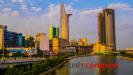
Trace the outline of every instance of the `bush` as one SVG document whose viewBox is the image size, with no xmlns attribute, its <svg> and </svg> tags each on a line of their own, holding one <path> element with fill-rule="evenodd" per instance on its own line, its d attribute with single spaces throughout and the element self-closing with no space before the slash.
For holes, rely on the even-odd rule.
<svg viewBox="0 0 133 75">
<path fill-rule="evenodd" d="M 65 58 L 72 56 L 74 54 L 68 53 L 66 54 L 62 55 L 64 56 L 57 57 L 49 58 L 45 61 L 38 63 L 36 63 L 32 64 L 32 66 L 31 70 L 26 70 L 26 72 L 23 72 L 25 71 L 21 68 L 17 69 L 18 68 L 9 68 L 5 73 L 5 75 L 37 75 L 39 73 L 49 70 L 49 69 L 54 67 L 55 66 L 59 64 L 65 60 Z"/>
<path fill-rule="evenodd" d="M 21 69 L 14 68 L 10 68 L 8 69 L 7 69 L 4 75 L 24 75 L 23 70 Z"/>
</svg>

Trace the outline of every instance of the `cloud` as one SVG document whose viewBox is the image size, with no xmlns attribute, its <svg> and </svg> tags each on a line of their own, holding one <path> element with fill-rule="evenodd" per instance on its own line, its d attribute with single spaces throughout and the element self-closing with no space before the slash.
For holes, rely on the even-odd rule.
<svg viewBox="0 0 133 75">
<path fill-rule="evenodd" d="M 129 5 L 125 3 L 112 3 L 108 5 L 108 8 L 117 9 L 125 10 L 132 11 L 133 11 L 133 8 Z"/>
<path fill-rule="evenodd" d="M 23 3 L 25 1 L 23 0 L 12 0 L 13 3 L 19 2 L 17 3 Z"/>
<path fill-rule="evenodd" d="M 2 9 L 0 14 L 3 15 L 14 16 L 18 16 L 19 14 L 19 12 L 17 11 L 12 10 L 12 8 L 7 8 L 9 7 L 5 8 Z"/>
<path fill-rule="evenodd" d="M 12 0 L 13 3 L 17 2 L 17 0 Z"/>
<path fill-rule="evenodd" d="M 72 1 L 78 2 L 80 0 L 74 0 Z"/>
<path fill-rule="evenodd" d="M 38 7 L 32 7 L 32 10 L 36 12 L 38 12 L 42 10 L 42 8 Z"/>
<path fill-rule="evenodd" d="M 83 11 L 79 14 L 96 14 L 102 11 L 104 9 L 102 8 L 96 8 L 98 9 L 94 9 L 86 10 Z"/>
<path fill-rule="evenodd" d="M 60 5 L 50 4 L 47 9 L 47 13 L 45 14 L 43 14 L 52 19 L 52 18 L 56 19 L 54 18 L 59 18 L 58 15 L 59 17 L 60 9 Z"/>
<path fill-rule="evenodd" d="M 12 0 L 12 3 L 18 3 L 20 7 L 21 10 L 26 11 L 28 10 L 27 4 L 26 4 L 25 0 Z"/>
<path fill-rule="evenodd" d="M 112 3 L 107 6 L 110 8 L 114 8 L 112 9 L 116 8 L 120 9 L 119 8 L 121 9 L 122 8 L 127 8 L 131 7 L 127 4 L 123 3 Z"/>
<path fill-rule="evenodd" d="M 11 11 L 13 9 L 9 8 L 4 8 L 3 7 L 2 12 L 7 13 Z"/>
<path fill-rule="evenodd" d="M 19 9 L 26 10 L 28 9 L 26 5 L 24 4 L 20 4 L 20 5 L 21 8 Z"/>
<path fill-rule="evenodd" d="M 17 11 L 12 11 L 12 15 L 15 16 L 19 16 L 19 12 Z"/>
</svg>

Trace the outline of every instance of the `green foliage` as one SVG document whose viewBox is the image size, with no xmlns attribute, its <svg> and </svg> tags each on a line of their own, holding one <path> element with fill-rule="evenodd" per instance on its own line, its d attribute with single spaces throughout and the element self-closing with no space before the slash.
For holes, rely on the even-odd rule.
<svg viewBox="0 0 133 75">
<path fill-rule="evenodd" d="M 4 75 L 24 75 L 23 72 L 23 70 L 21 69 L 14 68 L 11 68 L 7 69 Z"/>
<path fill-rule="evenodd" d="M 127 54 L 126 51 L 122 51 L 121 50 L 120 55 L 126 55 Z"/>
<path fill-rule="evenodd" d="M 11 56 L 14 57 L 25 57 L 27 56 L 23 53 L 19 52 L 15 53 Z"/>
<path fill-rule="evenodd" d="M 125 51 L 121 51 L 120 54 L 121 55 L 126 57 L 133 58 L 133 54 L 129 53 L 128 53 Z"/>
<path fill-rule="evenodd" d="M 67 58 L 73 55 L 74 54 L 68 53 L 67 53 L 62 56 L 49 58 L 46 60 L 42 62 L 38 63 L 36 63 L 32 64 L 32 66 L 31 70 L 26 70 L 26 72 L 25 72 L 21 69 L 14 68 L 10 68 L 6 71 L 5 75 L 37 75 L 37 74 L 48 70 L 59 64 L 65 60 L 65 58 Z"/>
</svg>

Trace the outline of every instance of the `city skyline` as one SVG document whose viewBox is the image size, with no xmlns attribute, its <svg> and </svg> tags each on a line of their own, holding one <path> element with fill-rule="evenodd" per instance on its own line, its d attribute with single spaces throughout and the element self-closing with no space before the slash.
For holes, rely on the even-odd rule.
<svg viewBox="0 0 133 75">
<path fill-rule="evenodd" d="M 67 0 L 69 1 L 64 1 L 66 9 L 69 12 L 74 13 L 74 14 L 70 20 L 70 39 L 76 39 L 84 37 L 87 37 L 89 42 L 95 42 L 97 39 L 97 17 L 96 17 L 98 12 L 102 10 L 102 8 L 109 7 L 111 7 L 115 9 L 116 11 L 116 29 L 117 47 L 120 48 L 125 48 L 132 47 L 133 41 L 133 40 L 127 40 L 132 38 L 132 34 L 133 32 L 131 31 L 132 25 L 133 24 L 129 19 L 129 21 L 125 18 L 123 17 L 126 17 L 130 19 L 132 19 L 132 13 L 133 11 L 132 6 L 133 5 L 129 4 L 133 2 L 127 1 L 126 0 L 122 2 L 123 1 L 115 1 L 115 0 L 110 2 L 108 1 L 103 2 L 101 3 L 105 6 L 102 6 L 98 3 L 100 2 L 96 2 L 100 6 L 94 7 L 95 4 L 95 1 L 93 6 L 92 4 L 90 5 L 85 3 L 89 3 L 89 1 L 85 2 L 80 0 L 71 1 Z M 9 1 L 5 6 L 7 7 L 2 8 L 1 12 L 0 13 L 1 18 L 0 19 L 0 24 L 4 25 L 8 25 L 9 29 L 17 32 L 21 32 L 26 34 L 30 34 L 32 35 L 36 33 L 37 32 L 48 32 L 48 26 L 51 22 L 53 26 L 54 25 L 58 25 L 59 27 L 59 12 L 60 4 L 61 2 L 57 0 L 58 1 L 50 1 L 52 2 L 45 0 L 47 1 L 43 2 L 45 7 L 44 9 L 41 9 L 41 6 L 36 6 L 39 8 L 32 7 L 32 10 L 36 11 L 31 13 L 29 10 L 31 10 L 29 6 L 28 8 L 25 7 L 27 2 L 23 0 L 12 0 L 12 2 Z M 18 8 L 14 6 L 9 3 L 14 3 L 16 5 L 22 5 L 24 12 L 19 12 L 21 11 L 16 9 Z M 39 1 L 34 3 L 37 3 L 42 0 L 37 0 Z M 93 1 L 90 1 L 90 3 L 93 2 Z M 33 27 L 32 29 L 29 27 Z M 2 0 L 1 1 L 0 3 L 2 3 Z M 44 4 L 47 3 L 48 1 L 48 4 Z M 29 21 L 26 20 L 29 19 Z M 78 4 L 81 3 L 80 5 Z M 90 41 L 93 40 L 95 41 Z M 124 16 L 123 14 L 124 12 Z M 8 5 L 9 4 L 9 7 Z M 34 7 L 34 4 L 33 5 Z M 77 6 L 78 5 L 80 6 Z M 82 5 L 84 6 L 81 6 Z M 56 12 L 53 12 L 54 11 Z M 47 15 L 44 15 L 45 14 Z M 31 19 L 32 18 L 34 19 Z M 30 29 L 32 30 L 29 30 Z"/>
</svg>

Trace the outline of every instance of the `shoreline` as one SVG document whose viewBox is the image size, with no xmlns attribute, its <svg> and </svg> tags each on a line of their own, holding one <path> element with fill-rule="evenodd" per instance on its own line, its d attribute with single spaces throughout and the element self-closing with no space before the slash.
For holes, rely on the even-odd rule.
<svg viewBox="0 0 133 75">
<path fill-rule="evenodd" d="M 45 75 L 51 72 L 59 67 L 70 60 L 75 58 L 82 57 L 95 56 L 104 56 L 102 55 L 92 55 L 84 56 L 80 55 L 82 56 L 75 56 L 67 58 L 66 59 L 66 60 L 52 68 L 47 71 L 40 74 L 38 75 Z M 133 61 L 133 58 L 126 57 L 122 56 L 115 56 L 121 59 L 130 60 L 128 61 Z"/>
<path fill-rule="evenodd" d="M 123 56 L 117 56 L 118 58 L 127 60 L 132 61 L 133 61 L 133 58 L 131 58 Z"/>
<path fill-rule="evenodd" d="M 61 63 L 48 70 L 37 75 L 45 75 L 51 72 L 64 64 L 70 60 L 76 58 L 80 56 L 71 56 L 73 57 L 66 58 L 65 61 L 64 61 Z"/>
</svg>

